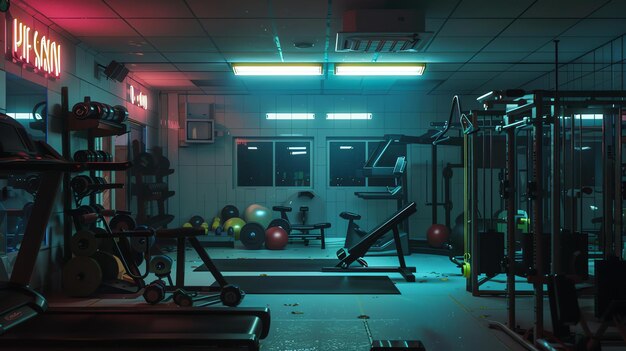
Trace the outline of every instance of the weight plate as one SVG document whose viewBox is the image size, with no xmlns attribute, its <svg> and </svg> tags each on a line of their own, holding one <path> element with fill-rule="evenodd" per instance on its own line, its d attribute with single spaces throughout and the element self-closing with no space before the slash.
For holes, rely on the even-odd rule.
<svg viewBox="0 0 626 351">
<path fill-rule="evenodd" d="M 71 239 L 71 249 L 75 256 L 90 256 L 94 254 L 98 250 L 99 244 L 99 240 L 95 236 L 94 232 L 87 230 L 81 230 L 74 234 Z"/>
<path fill-rule="evenodd" d="M 170 273 L 173 264 L 173 260 L 169 256 L 163 255 L 159 255 L 152 257 L 149 267 L 151 272 L 158 276 L 164 276 Z"/>
<path fill-rule="evenodd" d="M 223 287 L 220 295 L 220 299 L 224 305 L 231 307 L 235 307 L 240 304 L 243 299 L 245 295 L 245 292 L 235 285 L 230 285 L 230 284 Z"/>
<path fill-rule="evenodd" d="M 92 179 L 90 177 L 83 175 L 73 177 L 70 183 L 70 186 L 75 193 L 79 196 L 84 196 L 88 195 L 91 191 L 90 191 L 89 187 L 92 183 Z"/>
<path fill-rule="evenodd" d="M 117 214 L 113 217 L 112 217 L 109 223 L 109 226 L 112 232 L 121 232 L 125 231 L 134 230 L 136 226 L 135 220 L 131 216 L 124 214 Z"/>
<path fill-rule="evenodd" d="M 265 230 L 262 225 L 254 222 L 245 224 L 242 228 L 240 232 L 239 237 L 241 241 L 247 249 L 260 249 L 263 247 L 265 240 Z"/>
<path fill-rule="evenodd" d="M 147 153 L 143 152 L 145 153 L 140 153 L 135 159 L 132 164 L 139 168 L 140 171 L 145 172 L 154 172 L 156 169 L 156 163 L 153 156 L 151 154 Z"/>
<path fill-rule="evenodd" d="M 84 257 L 74 257 L 64 265 L 62 272 L 62 279 L 63 291 L 68 295 L 74 297 L 87 297 L 91 295 L 95 292 L 102 282 L 102 272 L 97 262 L 93 259 L 89 257 Z"/>
<path fill-rule="evenodd" d="M 165 296 L 165 287 L 164 283 L 160 280 L 153 282 L 147 286 L 144 290 L 143 296 L 146 302 L 150 304 L 156 304 L 163 300 Z"/>
<path fill-rule="evenodd" d="M 193 228 L 200 228 L 202 224 L 203 223 L 205 222 L 203 218 L 204 217 L 198 216 L 200 215 L 195 215 L 194 217 L 193 215 L 189 221 L 189 223 L 191 223 Z"/>
<path fill-rule="evenodd" d="M 286 220 L 282 218 L 278 218 L 273 220 L 269 223 L 268 228 L 275 227 L 280 227 L 284 229 L 287 233 L 288 235 L 291 231 L 291 228 L 290 223 Z"/>
<path fill-rule="evenodd" d="M 130 237 L 130 244 L 133 251 L 138 252 L 143 254 L 147 249 L 152 247 L 154 245 L 155 241 L 155 237 L 153 236 L 149 237 L 137 236 L 132 236 L 134 237 Z M 136 228 L 136 230 L 140 229 L 142 228 Z"/>
<path fill-rule="evenodd" d="M 120 105 L 117 105 L 113 107 L 115 112 L 115 121 L 119 123 L 122 123 L 128 120 L 128 111 L 125 107 Z"/>
<path fill-rule="evenodd" d="M 80 120 L 89 118 L 93 118 L 96 112 L 95 107 L 89 103 L 81 102 L 76 104 L 75 104 L 72 109 L 73 114 L 76 119 L 80 119 Z"/>
<path fill-rule="evenodd" d="M 117 279 L 120 275 L 120 266 L 118 265 L 118 261 L 114 255 L 102 251 L 98 251 L 91 256 L 98 264 L 101 268 L 103 281 L 112 281 Z"/>
</svg>

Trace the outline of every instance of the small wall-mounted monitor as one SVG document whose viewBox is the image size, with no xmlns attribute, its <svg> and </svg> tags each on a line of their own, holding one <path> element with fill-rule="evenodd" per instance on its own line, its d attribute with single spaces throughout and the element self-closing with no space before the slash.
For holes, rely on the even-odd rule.
<svg viewBox="0 0 626 351">
<path fill-rule="evenodd" d="M 186 124 L 186 143 L 214 143 L 214 120 L 204 119 L 187 119 Z"/>
</svg>

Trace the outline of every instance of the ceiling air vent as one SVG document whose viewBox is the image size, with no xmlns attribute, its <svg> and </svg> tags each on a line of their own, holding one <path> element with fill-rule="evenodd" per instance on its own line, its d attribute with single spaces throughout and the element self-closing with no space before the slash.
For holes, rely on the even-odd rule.
<svg viewBox="0 0 626 351">
<path fill-rule="evenodd" d="M 373 52 L 387 53 L 418 52 L 428 41 L 433 33 L 424 31 L 425 23 L 423 14 L 414 10 L 352 10 L 344 13 L 343 20 L 343 31 L 337 34 L 336 47 L 337 52 Z"/>
</svg>

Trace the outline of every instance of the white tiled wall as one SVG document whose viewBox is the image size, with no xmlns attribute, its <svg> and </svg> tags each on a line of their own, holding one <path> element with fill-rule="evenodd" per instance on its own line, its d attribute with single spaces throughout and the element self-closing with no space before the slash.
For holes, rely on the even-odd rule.
<svg viewBox="0 0 626 351">
<path fill-rule="evenodd" d="M 176 224 L 181 225 L 194 215 L 202 215 L 208 222 L 225 204 L 233 204 L 243 211 L 249 204 L 256 203 L 269 207 L 282 203 L 291 195 L 305 188 L 238 188 L 234 186 L 233 161 L 233 137 L 255 136 L 272 137 L 296 134 L 312 138 L 314 146 L 313 163 L 313 185 L 311 190 L 325 202 L 326 212 L 322 217 L 332 224 L 329 236 L 345 237 L 346 221 L 339 218 L 339 213 L 347 210 L 362 214 L 361 226 L 365 228 L 373 228 L 397 209 L 395 200 L 364 200 L 356 197 L 353 192 L 368 190 L 364 188 L 340 188 L 328 186 L 327 138 L 348 137 L 381 137 L 385 134 L 421 135 L 429 129 L 431 121 L 446 121 L 450 110 L 451 96 L 383 95 L 183 95 L 169 94 L 166 106 L 162 106 L 164 118 L 178 120 L 179 102 L 215 103 L 215 122 L 226 130 L 225 135 L 218 137 L 214 144 L 195 145 L 179 148 L 177 131 L 162 133 L 172 165 L 177 167 L 175 175 L 170 178 L 170 187 L 178 193 L 169 202 L 169 212 L 176 216 Z M 431 147 L 427 145 L 410 145 L 409 150 L 409 200 L 418 203 L 418 213 L 411 218 L 411 236 L 424 239 L 426 228 L 432 224 L 430 207 L 425 205 L 430 199 L 430 183 Z M 317 119 L 304 121 L 265 120 L 266 112 L 306 112 L 315 113 Z M 372 112 L 372 120 L 358 121 L 327 121 L 324 115 L 329 112 Z M 439 151 L 439 165 L 448 162 L 460 162 L 460 151 L 458 147 L 440 146 Z M 456 206 L 453 217 L 461 210 L 462 188 L 462 173 L 458 172 L 453 180 Z M 468 98 L 465 108 L 470 108 L 474 97 Z M 440 209 L 440 222 L 444 212 Z"/>
</svg>

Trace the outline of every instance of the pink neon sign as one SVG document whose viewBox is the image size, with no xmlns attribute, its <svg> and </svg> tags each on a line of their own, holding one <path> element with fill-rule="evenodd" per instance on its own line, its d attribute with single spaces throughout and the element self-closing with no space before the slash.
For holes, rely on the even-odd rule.
<svg viewBox="0 0 626 351">
<path fill-rule="evenodd" d="M 131 85 L 129 85 L 129 94 L 130 102 L 135 105 L 136 105 L 145 109 L 147 109 L 148 105 L 147 95 L 143 94 L 142 92 L 137 89 L 136 89 Z"/>
<path fill-rule="evenodd" d="M 13 58 L 14 62 L 21 62 L 29 65 L 38 71 L 50 76 L 60 77 L 61 67 L 61 46 L 54 41 L 52 41 L 44 35 L 40 36 L 40 32 L 31 30 L 31 28 L 16 19 L 13 19 L 12 48 Z"/>
</svg>

